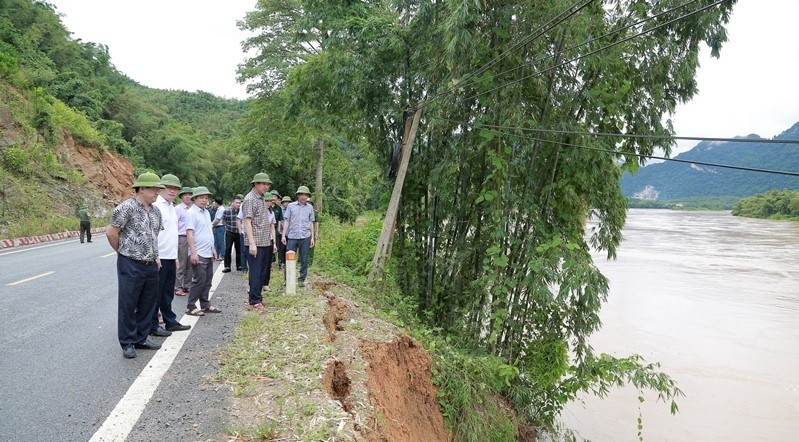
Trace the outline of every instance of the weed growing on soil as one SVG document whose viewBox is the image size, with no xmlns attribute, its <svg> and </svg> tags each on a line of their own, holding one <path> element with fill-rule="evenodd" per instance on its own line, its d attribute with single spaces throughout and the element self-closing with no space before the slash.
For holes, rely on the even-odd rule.
<svg viewBox="0 0 799 442">
<path fill-rule="evenodd" d="M 291 434 L 293 440 L 317 440 L 330 438 L 329 421 L 315 417 L 325 413 L 327 407 L 337 408 L 324 393 L 320 375 L 324 370 L 322 364 L 331 357 L 333 349 L 324 343 L 325 335 L 321 324 L 326 305 L 308 291 L 299 291 L 297 295 L 287 296 L 278 289 L 283 286 L 282 273 L 273 271 L 271 285 L 273 290 L 264 294 L 265 312 L 248 311 L 238 326 L 234 338 L 221 357 L 221 367 L 214 380 L 232 385 L 240 411 L 233 416 L 239 424 L 228 432 L 233 436 L 259 440 L 272 440 Z M 266 432 L 272 439 L 261 438 L 257 426 L 249 426 L 248 422 L 262 422 L 265 416 L 272 422 L 274 431 Z"/>
</svg>

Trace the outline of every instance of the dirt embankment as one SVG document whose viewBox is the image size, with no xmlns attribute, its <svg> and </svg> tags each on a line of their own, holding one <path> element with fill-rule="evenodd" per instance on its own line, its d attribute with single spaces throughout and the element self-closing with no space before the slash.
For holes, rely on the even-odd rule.
<svg viewBox="0 0 799 442">
<path fill-rule="evenodd" d="M 115 205 L 132 195 L 132 190 L 134 166 L 128 159 L 120 155 L 98 148 L 86 146 L 75 141 L 69 133 L 64 132 L 60 141 L 60 145 L 65 151 L 67 161 L 84 175 L 87 181 L 101 192 L 103 201 L 110 205 Z"/>
<path fill-rule="evenodd" d="M 338 358 L 329 361 L 322 381 L 329 396 L 340 403 L 344 411 L 354 415 L 354 408 L 349 398 L 354 386 L 361 389 L 361 394 L 368 398 L 369 407 L 363 410 L 366 423 L 365 428 L 358 427 L 367 441 L 417 441 L 444 442 L 450 439 L 439 407 L 436 388 L 432 382 L 432 357 L 420 344 L 410 337 L 395 330 L 383 338 L 369 339 L 363 330 L 349 330 L 342 324 L 367 320 L 366 316 L 349 301 L 325 290 L 329 308 L 322 321 L 331 343 L 336 343 L 339 336 L 337 348 L 342 358 L 348 355 L 353 364 L 360 360 L 365 361 L 365 370 L 354 383 L 348 375 L 348 365 Z M 373 318 L 367 319 L 374 324 L 379 321 Z"/>
<path fill-rule="evenodd" d="M 452 438 L 444 424 L 432 378 L 433 359 L 420 344 L 389 323 L 371 315 L 348 297 L 350 289 L 333 281 L 311 277 L 313 289 L 293 296 L 269 293 L 264 302 L 266 309 L 261 315 L 251 311 L 248 328 L 258 326 L 258 331 L 245 342 L 247 350 L 237 357 L 228 357 L 223 363 L 232 367 L 243 366 L 248 367 L 226 379 L 235 389 L 230 423 L 231 435 L 236 440 L 350 440 L 366 442 L 429 442 L 447 442 Z"/>
</svg>

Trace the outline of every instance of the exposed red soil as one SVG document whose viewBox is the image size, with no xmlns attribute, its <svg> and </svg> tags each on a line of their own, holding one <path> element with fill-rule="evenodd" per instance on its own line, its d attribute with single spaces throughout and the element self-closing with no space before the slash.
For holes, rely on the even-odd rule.
<svg viewBox="0 0 799 442">
<path fill-rule="evenodd" d="M 371 430 L 368 434 L 368 440 L 379 441 L 448 441 L 450 437 L 444 425 L 443 417 L 439 408 L 436 389 L 432 382 L 432 358 L 423 347 L 410 337 L 402 334 L 391 342 L 361 341 L 361 348 L 364 358 L 368 364 L 366 368 L 369 399 L 375 411 L 368 426 Z"/>
<path fill-rule="evenodd" d="M 317 290 L 324 293 L 325 292 L 331 287 L 337 285 L 336 281 L 328 279 L 318 279 L 320 280 L 316 280 L 313 284 L 313 287 Z"/>
<path fill-rule="evenodd" d="M 131 186 L 134 180 L 134 166 L 128 159 L 100 148 L 86 146 L 76 142 L 71 135 L 65 132 L 62 136 L 60 144 L 66 149 L 68 162 L 82 172 L 88 181 L 102 192 L 104 200 L 115 205 L 132 196 L 133 192 Z"/>
<path fill-rule="evenodd" d="M 339 324 L 339 322 L 348 318 L 348 308 L 346 302 L 342 299 L 332 296 L 327 299 L 329 306 L 327 313 L 324 315 L 323 320 L 324 325 L 328 332 L 328 338 L 330 342 L 335 341 L 336 332 L 342 330 L 342 328 Z"/>
<path fill-rule="evenodd" d="M 323 384 L 328 395 L 341 403 L 344 410 L 350 412 L 352 407 L 348 399 L 351 391 L 351 381 L 346 372 L 347 367 L 342 361 L 334 360 L 327 365 L 323 378 Z"/>
</svg>

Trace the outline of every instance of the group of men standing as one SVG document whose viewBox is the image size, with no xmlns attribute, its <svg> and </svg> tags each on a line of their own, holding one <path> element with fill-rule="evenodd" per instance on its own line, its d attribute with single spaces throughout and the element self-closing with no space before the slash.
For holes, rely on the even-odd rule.
<svg viewBox="0 0 799 442">
<path fill-rule="evenodd" d="M 106 235 L 111 246 L 117 252 L 118 296 L 118 338 L 125 358 L 136 358 L 136 349 L 157 350 L 161 345 L 149 339 L 147 335 L 168 336 L 177 331 L 189 330 L 191 326 L 180 324 L 171 308 L 174 296 L 188 296 L 186 314 L 196 316 L 222 312 L 209 301 L 214 262 L 219 259 L 220 244 L 213 231 L 221 224 L 225 231 L 225 259 L 223 272 L 230 272 L 231 250 L 235 245 L 237 270 L 249 270 L 248 305 L 259 311 L 263 310 L 262 289 L 268 289 L 273 253 L 278 252 L 278 243 L 287 250 L 299 251 L 301 264 L 299 282 L 301 287 L 307 275 L 308 255 L 315 242 L 314 233 L 315 214 L 308 200 L 310 193 L 307 187 L 301 185 L 297 192 L 298 201 L 289 204 L 284 198 L 285 208 L 276 216 L 274 208 L 282 203 L 268 190 L 272 183 L 267 174 L 258 172 L 251 182 L 252 189 L 243 199 L 239 196 L 233 200 L 231 207 L 223 211 L 218 199 L 214 208 L 219 211 L 212 217 L 209 209 L 211 193 L 206 187 L 182 187 L 178 178 L 170 174 L 159 177 L 152 173 L 142 173 L 133 184 L 135 195 L 115 208 Z M 243 243 L 246 260 L 239 261 L 238 251 Z M 173 205 L 174 197 L 180 197 L 180 204 Z M 160 327 L 159 312 L 165 326 Z"/>
</svg>

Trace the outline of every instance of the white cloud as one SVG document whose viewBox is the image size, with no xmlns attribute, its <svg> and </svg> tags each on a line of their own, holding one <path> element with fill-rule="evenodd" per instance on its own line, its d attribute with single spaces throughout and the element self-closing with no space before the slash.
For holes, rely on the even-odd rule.
<svg viewBox="0 0 799 442">
<path fill-rule="evenodd" d="M 256 0 L 199 1 L 181 0 L 142 0 L 138 1 L 106 0 L 50 0 L 64 16 L 63 21 L 76 37 L 109 45 L 113 63 L 118 69 L 146 86 L 169 89 L 202 90 L 226 97 L 246 98 L 245 87 L 236 83 L 236 66 L 245 59 L 240 44 L 247 37 L 234 23 L 255 7 Z M 720 60 L 711 58 L 707 49 L 703 51 L 697 79 L 700 93 L 690 102 L 678 107 L 673 119 L 677 135 L 730 137 L 755 133 L 767 137 L 774 136 L 799 120 L 799 89 L 794 86 L 799 66 L 799 27 L 795 27 L 795 18 L 799 16 L 799 0 L 739 0 L 735 7 L 728 28 L 729 41 L 723 47 Z M 691 148 L 696 142 L 680 142 L 672 155 Z"/>
<path fill-rule="evenodd" d="M 720 59 L 711 58 L 707 48 L 703 51 L 697 78 L 699 92 L 692 101 L 678 107 L 673 119 L 677 135 L 691 136 L 731 137 L 753 133 L 769 138 L 781 133 L 799 120 L 799 89 L 795 85 L 799 64 L 799 29 L 796 25 L 796 19 L 799 15 L 799 0 L 740 0 L 735 6 L 727 29 L 729 41 L 722 47 Z M 679 142 L 672 155 L 691 149 L 697 142 Z"/>
<path fill-rule="evenodd" d="M 236 28 L 236 21 L 242 19 L 247 12 L 254 9 L 256 0 L 197 1 L 185 0 L 145 0 L 133 1 L 111 0 L 50 0 L 63 15 L 62 20 L 75 38 L 106 44 L 109 48 L 112 62 L 119 70 L 138 82 L 147 86 L 166 89 L 201 90 L 227 97 L 246 98 L 245 86 L 236 83 L 236 66 L 245 59 L 240 44 L 248 35 Z"/>
</svg>

